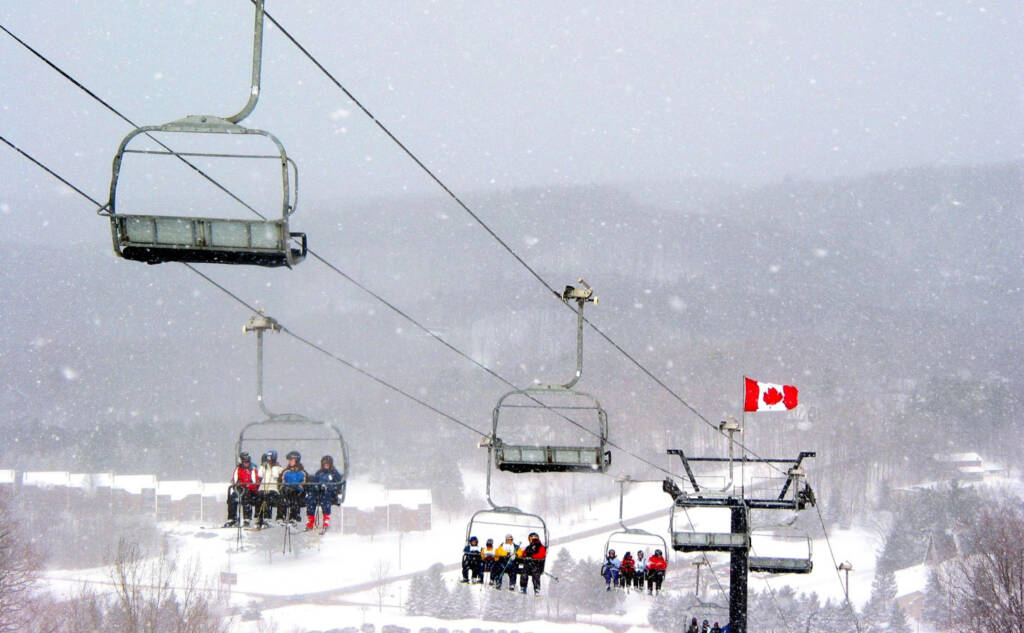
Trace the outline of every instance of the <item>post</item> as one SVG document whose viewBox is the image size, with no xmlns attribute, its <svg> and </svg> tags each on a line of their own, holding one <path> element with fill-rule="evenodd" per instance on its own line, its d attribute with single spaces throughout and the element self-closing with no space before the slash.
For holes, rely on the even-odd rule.
<svg viewBox="0 0 1024 633">
<path fill-rule="evenodd" d="M 735 549 L 730 552 L 730 633 L 747 633 L 747 612 L 748 590 L 747 586 L 749 546 Z M 731 513 L 731 533 L 736 534 L 742 534 L 745 538 L 749 533 L 749 526 L 747 505 L 743 501 L 739 501 L 730 507 Z"/>
<path fill-rule="evenodd" d="M 852 565 L 849 561 L 845 561 L 839 565 L 837 569 L 845 572 L 845 582 L 844 591 L 846 602 L 849 603 L 849 574 L 853 569 Z"/>
<path fill-rule="evenodd" d="M 691 563 L 696 566 L 696 575 L 695 596 L 699 602 L 700 599 L 700 576 L 701 566 L 706 564 L 710 565 L 710 563 L 706 563 L 705 560 L 699 560 Z"/>
</svg>

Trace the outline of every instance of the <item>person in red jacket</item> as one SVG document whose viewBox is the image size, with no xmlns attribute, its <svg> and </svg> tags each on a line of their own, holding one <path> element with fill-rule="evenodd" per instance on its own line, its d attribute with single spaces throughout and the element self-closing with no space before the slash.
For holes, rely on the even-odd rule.
<svg viewBox="0 0 1024 633">
<path fill-rule="evenodd" d="M 620 585 L 628 590 L 633 584 L 636 572 L 635 569 L 635 562 L 630 552 L 626 552 L 621 562 L 620 573 Z"/>
<path fill-rule="evenodd" d="M 528 581 L 531 577 L 535 595 L 539 596 L 541 589 L 541 576 L 544 572 L 546 553 L 546 548 L 541 542 L 538 533 L 530 533 L 528 537 L 530 543 L 521 551 L 522 569 L 520 579 L 520 592 L 526 594 Z"/>
<path fill-rule="evenodd" d="M 227 505 L 228 517 L 224 527 L 232 527 L 237 526 L 239 520 L 238 507 L 240 502 L 242 507 L 242 518 L 245 524 L 249 525 L 257 498 L 257 493 L 259 478 L 257 470 L 253 467 L 249 453 L 242 451 L 239 455 L 239 463 L 233 473 L 231 485 L 228 492 Z"/>
<path fill-rule="evenodd" d="M 667 560 L 663 557 L 661 549 L 657 549 L 647 560 L 647 582 L 648 594 L 660 593 L 662 585 L 667 569 Z"/>
</svg>

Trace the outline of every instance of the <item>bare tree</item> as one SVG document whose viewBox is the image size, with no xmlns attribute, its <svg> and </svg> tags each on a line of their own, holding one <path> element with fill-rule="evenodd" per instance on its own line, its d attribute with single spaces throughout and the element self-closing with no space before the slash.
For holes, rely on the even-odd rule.
<svg viewBox="0 0 1024 633">
<path fill-rule="evenodd" d="M 390 564 L 387 560 L 378 559 L 374 573 L 374 578 L 377 584 L 374 589 L 378 599 L 378 609 L 382 612 L 384 599 L 387 593 L 388 585 L 386 581 L 390 568 Z"/>
<path fill-rule="evenodd" d="M 0 631 L 18 631 L 27 630 L 33 616 L 33 602 L 38 564 L 38 557 L 32 549 L 28 539 L 22 538 L 17 530 L 17 526 L 9 519 L 10 515 L 6 500 L 0 499 Z"/>
<path fill-rule="evenodd" d="M 972 550 L 951 565 L 944 584 L 952 607 L 953 617 L 959 627 L 966 627 L 972 630 L 1000 631 L 1007 633 L 1024 633 L 1024 510 L 1019 502 L 1005 502 L 983 511 L 969 529 L 966 542 L 971 544 Z"/>
</svg>

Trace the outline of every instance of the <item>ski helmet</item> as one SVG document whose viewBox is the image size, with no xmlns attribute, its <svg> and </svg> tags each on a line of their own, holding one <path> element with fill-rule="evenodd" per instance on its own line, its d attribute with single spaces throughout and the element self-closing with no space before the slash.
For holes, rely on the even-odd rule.
<svg viewBox="0 0 1024 633">
<path fill-rule="evenodd" d="M 491 546 L 493 545 L 493 539 L 489 538 L 488 538 L 486 542 L 486 545 Z"/>
<path fill-rule="evenodd" d="M 478 540 L 476 536 L 471 536 L 469 540 L 470 543 L 478 542 Z"/>
<path fill-rule="evenodd" d="M 246 463 L 251 461 L 250 453 L 242 451 L 244 452 L 239 453 L 239 462 L 242 463 Z"/>
<path fill-rule="evenodd" d="M 297 451 L 293 450 L 286 454 L 286 458 L 288 460 L 295 459 L 297 462 L 301 462 L 301 454 Z"/>
<path fill-rule="evenodd" d="M 273 449 L 269 449 L 264 455 L 264 461 L 267 462 L 274 463 L 277 461 L 278 455 L 277 451 Z"/>
<path fill-rule="evenodd" d="M 539 541 L 539 536 L 536 532 L 532 532 L 528 535 L 528 539 L 531 540 L 535 539 L 536 537 Z"/>
<path fill-rule="evenodd" d="M 654 553 L 654 555 L 658 556 L 662 556 L 662 552 L 660 549 L 656 549 Z"/>
<path fill-rule="evenodd" d="M 506 541 L 514 538 L 512 534 L 508 533 L 510 534 L 506 534 L 505 537 Z"/>
<path fill-rule="evenodd" d="M 616 553 L 614 549 L 609 549 L 608 554 L 609 557 L 615 557 L 616 555 Z"/>
<path fill-rule="evenodd" d="M 320 458 L 321 467 L 324 467 L 325 461 L 329 467 L 333 467 L 334 464 L 332 455 L 325 455 Z"/>
</svg>

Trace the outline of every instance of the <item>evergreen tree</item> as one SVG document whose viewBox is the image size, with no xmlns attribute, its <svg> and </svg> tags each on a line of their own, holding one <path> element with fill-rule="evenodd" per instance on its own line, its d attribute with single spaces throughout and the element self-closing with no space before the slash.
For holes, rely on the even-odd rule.
<svg viewBox="0 0 1024 633">
<path fill-rule="evenodd" d="M 949 597 L 947 588 L 942 583 L 938 569 L 930 568 L 925 593 L 922 614 L 922 620 L 941 630 L 946 629 L 950 623 Z"/>
<path fill-rule="evenodd" d="M 889 619 L 889 625 L 886 633 L 911 633 L 911 629 L 904 612 L 898 603 L 894 603 Z"/>
<path fill-rule="evenodd" d="M 884 630 L 889 621 L 898 591 L 894 571 L 882 567 L 877 567 L 873 581 L 871 595 L 864 611 L 865 624 L 872 630 Z"/>
<path fill-rule="evenodd" d="M 447 595 L 441 611 L 441 617 L 449 619 L 459 619 L 473 617 L 477 615 L 476 603 L 474 594 L 469 585 L 460 583 Z"/>
<path fill-rule="evenodd" d="M 575 606 L 572 602 L 572 595 L 570 579 L 574 577 L 577 565 L 566 548 L 561 548 L 550 570 L 553 575 L 559 578 L 559 582 L 551 582 L 549 591 L 547 592 L 549 602 L 553 607 L 555 617 L 559 619 L 566 615 L 576 613 Z"/>
</svg>

